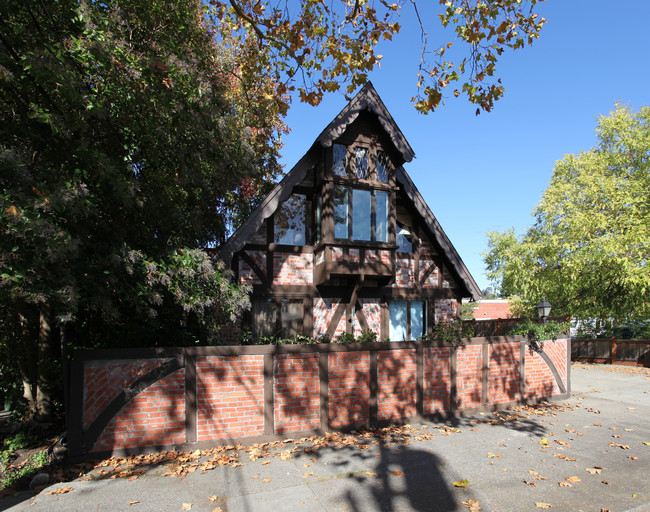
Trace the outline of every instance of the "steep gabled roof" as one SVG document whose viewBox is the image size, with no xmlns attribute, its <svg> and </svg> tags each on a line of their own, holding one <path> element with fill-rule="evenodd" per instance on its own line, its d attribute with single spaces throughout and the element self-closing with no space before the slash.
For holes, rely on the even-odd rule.
<svg viewBox="0 0 650 512">
<path fill-rule="evenodd" d="M 349 103 L 321 133 L 307 153 L 300 160 L 274 188 L 261 204 L 239 228 L 218 250 L 217 257 L 229 264 L 234 254 L 243 248 L 249 238 L 260 229 L 264 221 L 274 213 L 282 202 L 289 198 L 294 187 L 304 180 L 308 171 L 317 164 L 319 155 L 318 147 L 330 147 L 336 139 L 342 135 L 350 124 L 356 119 L 364 109 L 374 113 L 406 163 L 414 158 L 415 154 L 371 83 L 367 83 Z M 407 196 L 411 200 L 450 263 L 453 271 L 460 279 L 468 294 L 477 301 L 480 297 L 479 288 L 432 212 L 404 169 L 400 165 L 396 173 L 397 180 L 402 186 Z"/>
<path fill-rule="evenodd" d="M 371 83 L 369 81 L 323 131 L 315 141 L 325 147 L 330 147 L 358 117 L 364 109 L 374 113 L 405 162 L 409 162 L 414 158 L 415 154 L 401 131 Z"/>
<path fill-rule="evenodd" d="M 400 166 L 396 171 L 396 176 L 397 182 L 401 184 L 408 198 L 412 201 L 416 211 L 420 214 L 427 227 L 449 261 L 454 271 L 471 296 L 475 300 L 479 300 L 481 296 L 480 289 L 444 231 L 433 213 L 406 171 Z"/>
</svg>

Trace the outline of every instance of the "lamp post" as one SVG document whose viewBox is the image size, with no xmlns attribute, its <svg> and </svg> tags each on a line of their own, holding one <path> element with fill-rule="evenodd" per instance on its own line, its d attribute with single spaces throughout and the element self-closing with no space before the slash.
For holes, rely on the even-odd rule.
<svg viewBox="0 0 650 512">
<path fill-rule="evenodd" d="M 551 305 L 544 297 L 543 300 L 538 304 L 536 308 L 538 313 L 538 316 L 542 319 L 542 323 L 545 324 L 550 313 L 551 309 Z"/>
</svg>

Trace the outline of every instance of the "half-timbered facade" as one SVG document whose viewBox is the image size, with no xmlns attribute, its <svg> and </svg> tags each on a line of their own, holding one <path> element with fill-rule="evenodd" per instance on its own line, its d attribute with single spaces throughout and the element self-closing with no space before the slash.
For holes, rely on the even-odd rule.
<svg viewBox="0 0 650 512">
<path fill-rule="evenodd" d="M 260 206 L 219 250 L 218 256 L 233 268 L 238 281 L 252 284 L 252 309 L 244 324 L 250 327 L 256 337 L 291 337 L 299 334 L 322 340 L 335 340 L 343 334 L 359 337 L 363 331 L 375 331 L 379 340 L 389 338 L 393 341 L 416 339 L 429 332 L 434 324 L 458 318 L 462 298 L 479 299 L 478 287 L 433 214 L 403 167 L 414 158 L 413 151 L 371 84 L 367 84 L 325 129 L 304 156 L 274 189 Z"/>
</svg>

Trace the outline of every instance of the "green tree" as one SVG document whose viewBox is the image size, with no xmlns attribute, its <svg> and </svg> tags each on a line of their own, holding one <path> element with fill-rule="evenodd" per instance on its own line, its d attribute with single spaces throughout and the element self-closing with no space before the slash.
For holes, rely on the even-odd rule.
<svg viewBox="0 0 650 512">
<path fill-rule="evenodd" d="M 56 382 L 58 321 L 68 322 L 71 342 L 84 346 L 186 343 L 207 338 L 215 320 L 234 315 L 248 303 L 244 291 L 225 283 L 226 269 L 216 268 L 207 256 L 182 247 L 204 247 L 224 239 L 236 204 L 249 202 L 256 189 L 277 176 L 278 134 L 284 129 L 276 103 L 260 101 L 277 86 L 263 76 L 243 82 L 235 77 L 237 62 L 215 42 L 216 29 L 205 22 L 205 7 L 195 0 L 161 1 L 81 2 L 74 0 L 50 0 L 37 3 L 9 0 L 0 7 L 3 22 L 0 35 L 0 227 L 0 301 L 8 323 L 2 341 L 20 368 L 26 397 L 35 413 L 48 416 L 52 383 Z"/>
<path fill-rule="evenodd" d="M 597 129 L 598 144 L 592 150 L 576 155 L 567 155 L 556 164 L 551 182 L 534 212 L 534 225 L 519 239 L 512 230 L 489 234 L 489 251 L 484 255 L 489 277 L 499 285 L 503 294 L 516 294 L 533 303 L 545 296 L 554 307 L 554 314 L 568 314 L 579 317 L 616 318 L 647 317 L 650 312 L 650 182 L 650 108 L 645 107 L 636 112 L 617 104 L 609 116 L 600 118 Z"/>
</svg>

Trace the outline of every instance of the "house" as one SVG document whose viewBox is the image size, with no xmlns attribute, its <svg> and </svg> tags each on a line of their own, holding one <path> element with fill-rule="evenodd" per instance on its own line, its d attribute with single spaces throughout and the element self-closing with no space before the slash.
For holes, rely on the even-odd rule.
<svg viewBox="0 0 650 512">
<path fill-rule="evenodd" d="M 325 341 L 347 334 L 357 338 L 365 331 L 374 331 L 378 340 L 414 340 L 430 332 L 434 324 L 458 319 L 462 298 L 480 299 L 480 290 L 455 249 L 404 168 L 414 157 L 413 151 L 372 85 L 368 83 L 321 133 L 308 151 L 236 232 L 219 248 L 218 257 L 232 267 L 238 281 L 252 284 L 250 317 L 243 319 L 243 325 L 251 327 L 255 337 L 284 338 L 302 335 Z"/>
<path fill-rule="evenodd" d="M 510 302 L 506 299 L 484 299 L 478 301 L 473 304 L 473 317 L 477 320 L 484 320 L 505 319 L 513 317 L 510 307 Z"/>
</svg>

